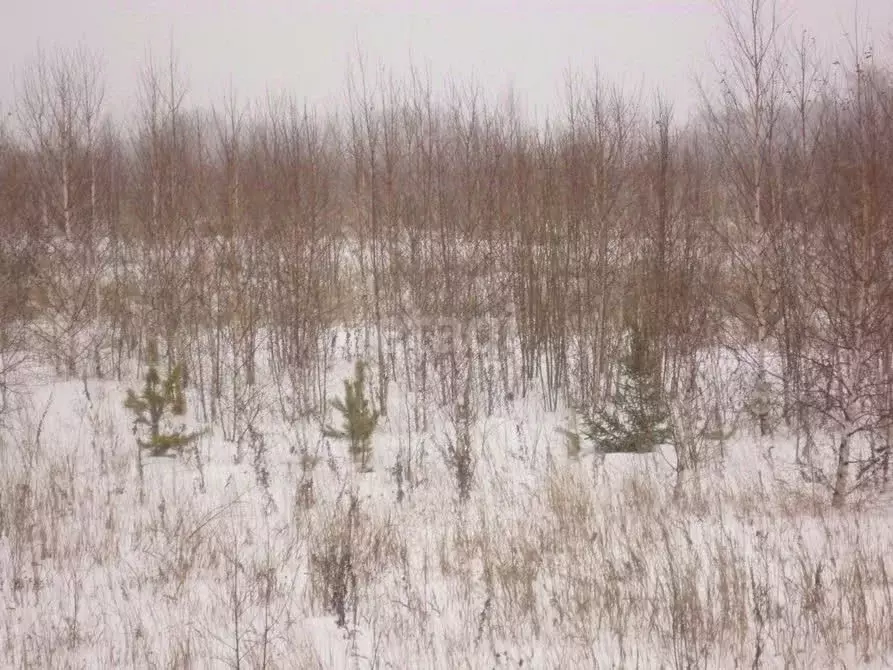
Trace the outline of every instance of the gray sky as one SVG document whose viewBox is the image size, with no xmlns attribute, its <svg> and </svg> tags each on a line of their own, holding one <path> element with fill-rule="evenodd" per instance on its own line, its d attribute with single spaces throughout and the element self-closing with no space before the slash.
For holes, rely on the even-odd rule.
<svg viewBox="0 0 893 670">
<path fill-rule="evenodd" d="M 261 98 L 266 90 L 287 91 L 314 104 L 330 104 L 343 99 L 348 62 L 360 50 L 372 66 L 380 64 L 399 78 L 412 62 L 430 69 L 435 84 L 450 76 L 462 82 L 474 78 L 493 98 L 505 92 L 511 81 L 524 103 L 538 110 L 556 110 L 566 69 L 584 73 L 596 64 L 609 81 L 665 91 L 683 114 L 695 98 L 691 76 L 696 72 L 710 75 L 709 54 L 718 52 L 720 22 L 713 0 L 400 0 L 87 0 L 0 0 L 0 110 L 8 111 L 13 103 L 14 72 L 33 57 L 38 46 L 48 50 L 85 43 L 106 58 L 107 101 L 119 112 L 133 103 L 136 75 L 150 48 L 161 61 L 167 57 L 171 37 L 187 78 L 191 101 L 203 105 L 222 96 L 230 80 L 242 100 Z M 840 50 L 844 32 L 854 25 L 856 0 L 781 0 L 791 15 L 790 28 L 808 27 L 822 43 Z M 876 41 L 888 47 L 893 29 L 893 0 L 858 0 L 862 28 L 870 29 Z"/>
</svg>

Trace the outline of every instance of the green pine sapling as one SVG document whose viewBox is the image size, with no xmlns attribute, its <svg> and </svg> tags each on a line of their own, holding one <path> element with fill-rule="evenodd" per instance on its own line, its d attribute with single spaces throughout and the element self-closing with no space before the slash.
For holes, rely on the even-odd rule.
<svg viewBox="0 0 893 670">
<path fill-rule="evenodd" d="M 347 440 L 350 454 L 361 471 L 365 472 L 369 471 L 372 452 L 371 438 L 376 428 L 380 413 L 372 407 L 366 396 L 365 381 L 365 364 L 358 360 L 355 367 L 354 380 L 348 379 L 344 381 L 345 394 L 343 399 L 335 398 L 331 400 L 331 406 L 343 416 L 343 426 L 340 430 L 327 425 L 322 432 L 326 437 Z"/>
<path fill-rule="evenodd" d="M 145 378 L 145 382 L 142 392 L 138 396 L 133 390 L 128 389 L 124 406 L 134 414 L 134 430 L 140 427 L 149 434 L 146 439 L 137 438 L 138 445 L 149 452 L 151 456 L 169 456 L 195 441 L 200 436 L 201 432 L 186 432 L 185 426 L 174 428 L 164 426 L 165 416 L 183 416 L 187 410 L 183 388 L 183 371 L 180 365 L 174 366 L 169 375 L 163 380 L 160 376 L 155 362 L 151 362 Z"/>
<path fill-rule="evenodd" d="M 639 327 L 631 327 L 628 353 L 620 360 L 620 374 L 615 394 L 608 406 L 587 419 L 584 435 L 594 443 L 597 453 L 650 453 L 659 445 L 672 441 L 672 432 L 669 426 L 669 414 L 661 393 L 658 357 L 655 353 L 653 344 Z"/>
</svg>

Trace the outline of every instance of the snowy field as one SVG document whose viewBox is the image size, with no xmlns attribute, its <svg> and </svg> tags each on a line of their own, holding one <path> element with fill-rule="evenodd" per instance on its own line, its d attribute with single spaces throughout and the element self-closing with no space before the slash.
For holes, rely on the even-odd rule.
<svg viewBox="0 0 893 670">
<path fill-rule="evenodd" d="M 187 392 L 190 425 L 207 430 L 185 457 L 146 458 L 141 486 L 132 417 L 123 406 L 127 388 L 139 389 L 141 370 L 128 383 L 61 379 L 32 367 L 14 411 L 7 416 L 0 453 L 0 666 L 14 668 L 859 668 L 893 666 L 893 528 L 889 506 L 861 504 L 857 495 L 843 512 L 830 509 L 827 488 L 805 481 L 794 462 L 794 445 L 782 430 L 763 440 L 743 421 L 676 500 L 672 449 L 645 456 L 568 456 L 566 411 L 546 412 L 537 394 L 503 400 L 489 416 L 479 408 L 466 431 L 452 408 L 432 405 L 420 421 L 418 397 L 395 381 L 388 392 L 388 412 L 374 435 L 371 472 L 358 473 L 341 441 L 324 437 L 320 417 L 283 420 L 275 383 L 261 378 L 252 392 L 252 429 L 239 435 L 199 418 L 197 399 Z M 462 501 L 449 449 L 464 439 L 472 446 L 473 477 L 469 500 Z M 338 347 L 325 380 L 329 397 L 341 394 L 355 358 Z"/>
</svg>

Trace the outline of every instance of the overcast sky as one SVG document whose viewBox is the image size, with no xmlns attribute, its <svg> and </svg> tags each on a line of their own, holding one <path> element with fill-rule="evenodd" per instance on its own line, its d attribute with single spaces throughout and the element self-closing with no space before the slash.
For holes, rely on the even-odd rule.
<svg viewBox="0 0 893 670">
<path fill-rule="evenodd" d="M 202 105 L 222 96 L 230 80 L 241 99 L 257 99 L 267 90 L 286 91 L 313 104 L 331 104 L 343 99 L 348 62 L 359 50 L 373 66 L 380 64 L 399 77 L 411 62 L 430 70 L 435 84 L 450 76 L 459 81 L 476 80 L 494 98 L 512 84 L 524 103 L 539 111 L 556 109 L 566 71 L 589 72 L 595 64 L 610 81 L 664 91 L 684 114 L 695 98 L 692 80 L 694 73 L 711 74 L 708 56 L 719 51 L 720 21 L 713 0 L 393 0 L 0 0 L 0 108 L 6 113 L 12 106 L 16 70 L 33 58 L 39 45 L 46 50 L 86 44 L 105 58 L 108 103 L 118 112 L 133 103 L 136 75 L 149 50 L 162 59 L 167 56 L 171 39 L 188 79 L 191 102 Z M 840 50 L 844 32 L 853 30 L 856 0 L 783 0 L 791 31 L 806 26 L 825 44 Z M 893 25 L 893 0 L 858 0 L 860 23 L 878 44 L 889 48 Z"/>
</svg>

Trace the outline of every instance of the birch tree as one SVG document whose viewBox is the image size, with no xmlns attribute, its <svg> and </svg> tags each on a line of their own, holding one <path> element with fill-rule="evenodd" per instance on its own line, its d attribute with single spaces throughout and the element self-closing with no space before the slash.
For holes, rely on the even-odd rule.
<svg viewBox="0 0 893 670">
<path fill-rule="evenodd" d="M 726 61 L 721 69 L 721 98 L 716 102 L 701 86 L 701 91 L 714 141 L 721 157 L 720 166 L 728 191 L 725 196 L 728 207 L 724 218 L 716 223 L 718 234 L 724 239 L 736 279 L 743 284 L 739 301 L 745 310 L 745 324 L 750 346 L 737 347 L 740 352 L 754 351 L 748 358 L 755 371 L 753 404 L 762 437 L 770 434 L 767 358 L 772 333 L 775 292 L 771 270 L 771 245 L 776 226 L 769 183 L 774 159 L 777 123 L 784 89 L 781 25 L 776 0 L 719 0 L 719 8 L 726 31 L 725 53 Z"/>
</svg>

